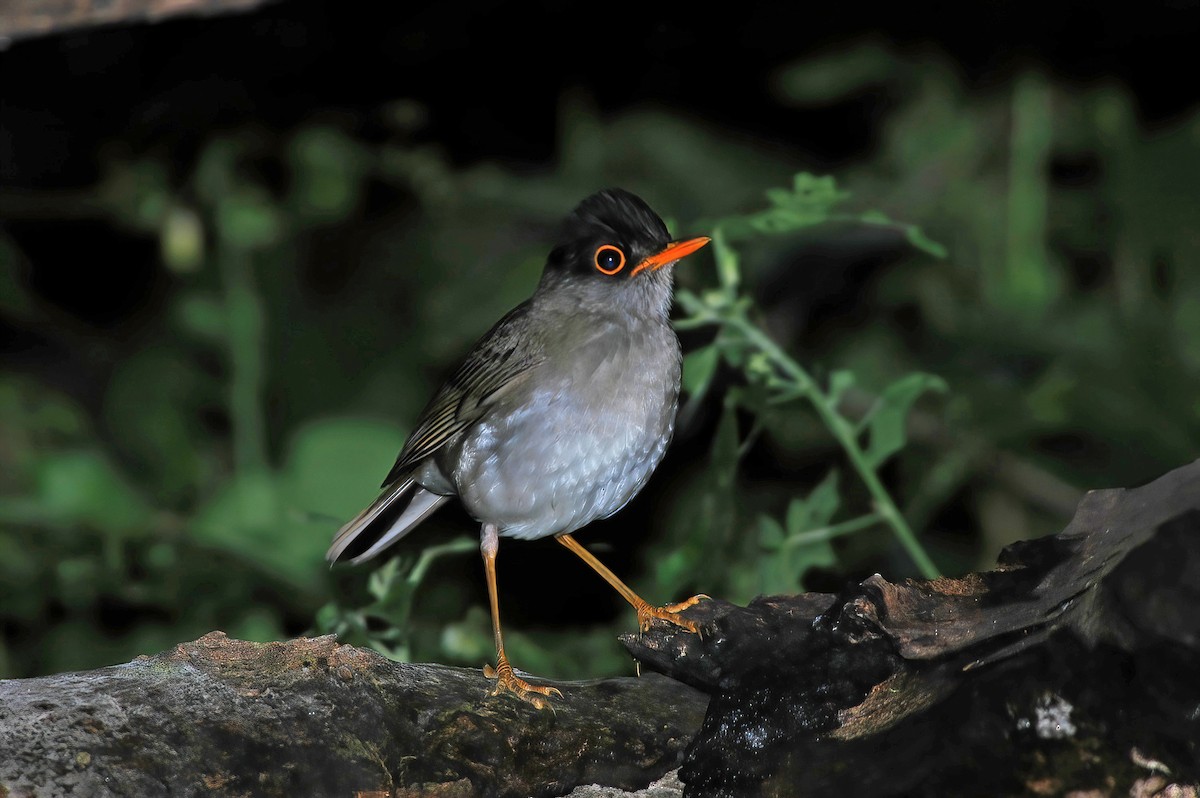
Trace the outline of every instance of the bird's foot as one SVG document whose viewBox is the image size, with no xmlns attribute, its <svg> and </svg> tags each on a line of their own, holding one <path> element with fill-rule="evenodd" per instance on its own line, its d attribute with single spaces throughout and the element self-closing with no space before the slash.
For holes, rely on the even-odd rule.
<svg viewBox="0 0 1200 798">
<path fill-rule="evenodd" d="M 651 625 L 652 619 L 660 619 L 681 627 L 693 633 L 700 634 L 700 626 L 695 622 L 678 616 L 679 613 L 693 606 L 702 600 L 709 599 L 707 595 L 701 594 L 692 597 L 684 601 L 659 607 L 654 607 L 647 604 L 637 607 L 637 613 L 640 630 L 643 632 L 648 631 Z"/>
<path fill-rule="evenodd" d="M 511 692 L 518 698 L 532 705 L 537 709 L 552 708 L 551 704 L 542 696 L 556 695 L 561 697 L 562 693 L 556 688 L 545 686 L 533 685 L 516 676 L 506 657 L 502 653 L 498 658 L 498 664 L 496 668 L 486 664 L 483 670 L 485 677 L 496 680 L 494 688 L 490 691 L 490 695 L 498 695 L 503 692 Z"/>
</svg>

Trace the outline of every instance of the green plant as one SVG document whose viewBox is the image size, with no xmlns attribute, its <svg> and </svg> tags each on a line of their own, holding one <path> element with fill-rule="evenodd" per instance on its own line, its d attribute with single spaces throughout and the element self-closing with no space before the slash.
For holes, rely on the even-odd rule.
<svg viewBox="0 0 1200 798">
<path fill-rule="evenodd" d="M 839 410 L 844 393 L 856 384 L 852 372 L 835 370 L 824 388 L 753 321 L 754 305 L 741 289 L 742 275 L 736 245 L 763 237 L 785 234 L 831 224 L 882 225 L 901 231 L 914 246 L 941 258 L 945 252 L 912 225 L 897 224 L 878 213 L 851 214 L 837 210 L 849 195 L 838 189 L 832 178 L 798 174 L 791 190 L 774 189 L 766 192 L 771 205 L 762 211 L 719 219 L 712 227 L 719 286 L 699 293 L 682 289 L 677 299 L 685 314 L 676 324 L 681 330 L 713 325 L 718 331 L 712 343 L 687 357 L 688 383 L 694 399 L 707 391 L 720 358 L 743 371 L 753 390 L 734 390 L 726 396 L 722 426 L 727 437 L 734 430 L 733 413 L 739 406 L 755 414 L 761 407 L 805 399 L 837 442 L 870 495 L 871 511 L 830 526 L 840 504 L 835 470 L 806 498 L 791 499 L 784 526 L 765 515 L 759 515 L 759 540 L 763 555 L 762 578 L 756 589 L 766 592 L 799 588 L 804 570 L 813 565 L 832 566 L 836 561 L 829 540 L 882 524 L 890 529 L 920 571 L 928 579 L 939 575 L 935 565 L 912 531 L 880 478 L 879 468 L 904 446 L 907 412 L 925 391 L 946 389 L 938 377 L 917 373 L 905 376 L 885 388 L 862 417 L 849 418 Z M 719 439 L 715 450 L 727 469 L 736 465 L 738 447 Z M 715 489 L 730 491 L 733 479 L 727 475 Z"/>
<path fill-rule="evenodd" d="M 462 538 L 443 544 L 425 547 L 417 558 L 395 557 L 386 561 L 369 575 L 367 591 L 373 601 L 362 607 L 347 609 L 334 602 L 327 603 L 316 615 L 316 631 L 321 634 L 336 634 L 342 642 L 369 646 L 398 661 L 412 661 L 412 630 L 411 621 L 415 596 L 429 569 L 436 560 L 444 556 L 478 551 L 478 542 L 472 539 Z"/>
</svg>

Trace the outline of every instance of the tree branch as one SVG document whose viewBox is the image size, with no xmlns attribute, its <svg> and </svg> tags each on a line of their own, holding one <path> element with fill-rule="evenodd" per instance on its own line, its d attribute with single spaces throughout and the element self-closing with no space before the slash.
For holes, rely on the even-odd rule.
<svg viewBox="0 0 1200 798">
<path fill-rule="evenodd" d="M 674 768 L 701 721 L 707 697 L 659 675 L 562 684 L 553 711 L 539 711 L 508 695 L 488 696 L 489 683 L 478 671 L 432 665 L 396 664 L 371 651 L 337 644 L 331 636 L 266 644 L 231 640 L 218 631 L 159 655 L 96 671 L 0 682 L 0 797 L 72 794 L 95 796 L 301 796 L 406 795 L 410 794 L 523 796 L 562 795 L 578 785 L 598 784 L 630 789 L 640 788 Z"/>
</svg>

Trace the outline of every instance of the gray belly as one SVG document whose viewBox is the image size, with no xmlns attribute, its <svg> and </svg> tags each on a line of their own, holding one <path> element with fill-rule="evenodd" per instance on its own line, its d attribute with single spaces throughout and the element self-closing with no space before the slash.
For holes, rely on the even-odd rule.
<svg viewBox="0 0 1200 798">
<path fill-rule="evenodd" d="M 662 458 L 673 431 L 679 379 L 678 344 L 668 329 L 669 345 L 660 348 L 649 357 L 629 358 L 626 353 L 609 351 L 601 358 L 576 357 L 569 368 L 545 370 L 529 389 L 469 428 L 438 463 L 468 512 L 482 522 L 495 523 L 503 536 L 530 539 L 571 531 L 618 511 L 642 488 Z"/>
</svg>

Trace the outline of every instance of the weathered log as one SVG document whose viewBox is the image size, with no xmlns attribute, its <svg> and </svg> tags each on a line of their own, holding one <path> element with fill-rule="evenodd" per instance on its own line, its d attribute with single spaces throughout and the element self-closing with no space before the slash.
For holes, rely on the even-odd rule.
<svg viewBox="0 0 1200 798">
<path fill-rule="evenodd" d="M 519 796 L 568 794 L 577 785 L 599 784 L 631 789 L 643 787 L 675 767 L 701 720 L 707 698 L 693 689 L 660 676 L 563 683 L 553 711 L 539 711 L 507 694 L 493 697 L 480 671 L 430 665 L 396 664 L 371 651 L 336 644 L 332 636 L 259 645 L 211 634 L 165 653 L 90 672 L 0 682 L 0 796 L 278 796 Z"/>
<path fill-rule="evenodd" d="M 891 584 L 877 574 L 839 594 L 760 598 L 744 609 L 715 600 L 696 606 L 688 616 L 702 624 L 703 637 L 663 626 L 623 641 L 643 664 L 713 695 L 704 724 L 680 771 L 689 795 L 1014 795 L 1098 788 L 1106 795 L 1144 789 L 1150 779 L 1200 780 L 1200 461 L 1139 489 L 1094 491 L 1083 499 L 1069 527 L 1058 536 L 1016 544 L 1005 550 L 995 571 L 958 578 Z"/>
</svg>

